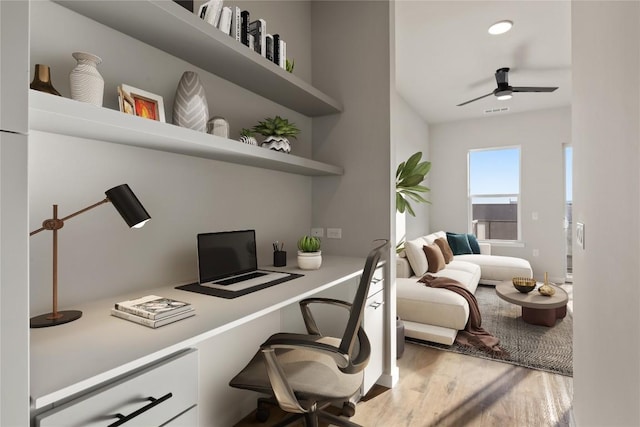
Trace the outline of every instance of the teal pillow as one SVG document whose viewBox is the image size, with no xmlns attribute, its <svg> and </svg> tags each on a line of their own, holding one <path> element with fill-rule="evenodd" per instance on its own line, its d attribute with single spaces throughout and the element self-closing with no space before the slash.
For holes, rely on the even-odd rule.
<svg viewBox="0 0 640 427">
<path fill-rule="evenodd" d="M 468 241 L 473 254 L 481 254 L 479 244 L 475 235 L 473 234 L 467 234 Z"/>
<path fill-rule="evenodd" d="M 468 239 L 467 234 L 462 234 L 446 232 L 447 240 L 451 248 L 454 255 L 469 254 L 473 253 Z"/>
</svg>

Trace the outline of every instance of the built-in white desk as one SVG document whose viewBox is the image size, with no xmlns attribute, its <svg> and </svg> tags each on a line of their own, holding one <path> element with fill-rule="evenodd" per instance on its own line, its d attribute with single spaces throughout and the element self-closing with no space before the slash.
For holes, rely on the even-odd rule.
<svg viewBox="0 0 640 427">
<path fill-rule="evenodd" d="M 307 271 L 298 270 L 294 260 L 288 259 L 289 267 L 282 268 L 266 267 L 270 269 L 305 274 L 303 277 L 286 282 L 234 299 L 226 299 L 175 289 L 176 284 L 135 292 L 64 308 L 83 311 L 83 317 L 73 322 L 54 327 L 31 330 L 30 345 L 30 391 L 33 411 L 47 407 L 54 403 L 79 395 L 87 390 L 227 331 L 322 291 L 344 283 L 362 274 L 365 259 L 353 257 L 323 256 L 323 264 L 319 270 Z M 196 310 L 195 316 L 155 329 L 150 328 L 111 316 L 110 310 L 116 302 L 142 296 L 142 294 L 154 294 L 190 302 Z"/>
</svg>

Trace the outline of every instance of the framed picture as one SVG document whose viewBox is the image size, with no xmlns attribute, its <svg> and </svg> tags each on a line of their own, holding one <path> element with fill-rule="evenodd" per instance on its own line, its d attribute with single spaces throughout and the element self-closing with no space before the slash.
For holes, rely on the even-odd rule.
<svg viewBox="0 0 640 427">
<path fill-rule="evenodd" d="M 163 101 L 162 97 L 134 87 L 123 84 L 118 87 L 120 106 L 120 110 L 125 113 L 134 115 L 139 117 L 143 117 L 162 122 L 165 122 L 165 117 Z"/>
</svg>

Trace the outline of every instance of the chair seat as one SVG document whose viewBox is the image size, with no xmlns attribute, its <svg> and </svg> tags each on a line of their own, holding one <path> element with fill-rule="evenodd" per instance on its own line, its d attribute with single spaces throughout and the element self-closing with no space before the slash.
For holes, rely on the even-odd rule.
<svg viewBox="0 0 640 427">
<path fill-rule="evenodd" d="M 348 375 L 339 371 L 333 358 L 318 352 L 301 349 L 277 350 L 278 359 L 285 373 L 288 382 L 299 400 L 342 400 L 350 398 L 361 386 L 363 379 L 363 371 Z M 272 390 L 267 373 L 262 352 L 258 351 L 244 369 L 233 378 L 229 384 L 233 387 L 251 390 L 268 394 L 272 394 Z M 318 337 L 318 342 L 339 346 L 341 340 L 331 337 Z"/>
</svg>

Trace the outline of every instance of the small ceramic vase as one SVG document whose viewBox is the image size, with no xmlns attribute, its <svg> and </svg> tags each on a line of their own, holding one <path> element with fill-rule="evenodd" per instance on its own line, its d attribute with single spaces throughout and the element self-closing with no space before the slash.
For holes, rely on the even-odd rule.
<svg viewBox="0 0 640 427">
<path fill-rule="evenodd" d="M 225 138 L 229 138 L 229 123 L 224 118 L 220 117 L 213 117 L 208 121 L 207 126 L 207 133 Z"/>
<path fill-rule="evenodd" d="M 265 148 L 271 149 L 276 151 L 280 151 L 286 153 L 291 153 L 291 148 L 290 143 L 286 137 L 281 137 L 269 136 L 262 142 L 261 146 Z"/>
<path fill-rule="evenodd" d="M 74 52 L 72 55 L 78 62 L 70 74 L 70 80 L 71 98 L 75 100 L 92 104 L 101 107 L 103 103 L 104 85 L 104 80 L 96 68 L 103 60 L 99 57 L 90 53 L 80 52 Z"/>
<path fill-rule="evenodd" d="M 53 86 L 51 81 L 50 70 L 49 66 L 41 64 L 35 64 L 35 70 L 33 79 L 30 85 L 31 89 L 48 93 L 59 96 L 61 95 Z"/>
</svg>

